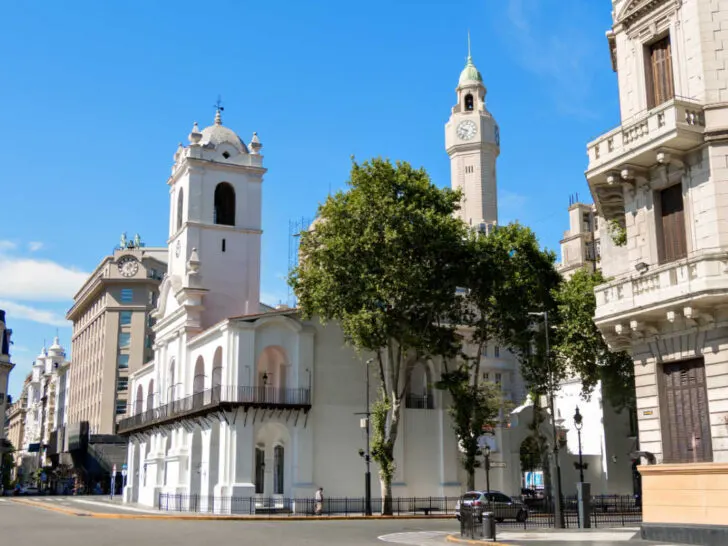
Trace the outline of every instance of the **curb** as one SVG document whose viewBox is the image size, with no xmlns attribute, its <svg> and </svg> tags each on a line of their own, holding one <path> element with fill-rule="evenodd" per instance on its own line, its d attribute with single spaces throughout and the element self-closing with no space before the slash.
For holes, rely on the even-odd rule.
<svg viewBox="0 0 728 546">
<path fill-rule="evenodd" d="M 409 520 L 432 519 L 451 519 L 453 515 L 427 515 L 361 516 L 290 516 L 277 517 L 248 515 L 191 515 L 143 514 L 127 514 L 94 512 L 73 510 L 55 505 L 23 499 L 13 499 L 12 502 L 56 512 L 71 516 L 80 516 L 101 519 L 128 519 L 206 521 L 214 520 L 235 521 L 278 521 L 282 522 L 289 521 L 345 521 L 368 520 Z"/>
<path fill-rule="evenodd" d="M 452 543 L 459 544 L 476 545 L 480 546 L 484 545 L 497 546 L 518 546 L 513 543 L 505 543 L 482 540 L 477 540 L 463 539 L 458 537 L 454 535 L 446 535 L 446 541 Z"/>
</svg>

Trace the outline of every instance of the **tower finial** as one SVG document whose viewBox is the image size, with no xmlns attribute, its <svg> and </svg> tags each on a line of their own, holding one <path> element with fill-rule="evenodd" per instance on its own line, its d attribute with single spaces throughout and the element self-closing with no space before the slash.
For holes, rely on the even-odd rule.
<svg viewBox="0 0 728 546">
<path fill-rule="evenodd" d="M 214 106 L 215 106 L 216 110 L 215 121 L 214 120 L 215 125 L 220 125 L 222 124 L 221 117 L 221 112 L 224 111 L 224 107 L 222 106 L 221 97 L 222 96 L 218 95 L 218 98 Z"/>
<path fill-rule="evenodd" d="M 467 32 L 468 50 L 468 60 L 472 59 L 471 58 L 471 40 L 469 28 Z"/>
</svg>

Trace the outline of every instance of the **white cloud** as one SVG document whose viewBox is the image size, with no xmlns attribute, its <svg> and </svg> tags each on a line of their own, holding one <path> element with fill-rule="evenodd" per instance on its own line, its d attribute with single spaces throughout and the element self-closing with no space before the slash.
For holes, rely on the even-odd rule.
<svg viewBox="0 0 728 546">
<path fill-rule="evenodd" d="M 5 254 L 0 254 L 0 298 L 9 298 L 15 300 L 48 301 L 70 300 L 87 278 L 88 274 L 73 268 L 69 268 L 52 261 L 16 257 Z"/>
<path fill-rule="evenodd" d="M 44 243 L 36 241 L 32 241 L 28 243 L 28 247 L 31 252 L 35 252 L 41 249 L 44 245 Z"/>
<path fill-rule="evenodd" d="M 16 303 L 11 301 L 0 300 L 0 308 L 4 309 L 14 318 L 23 319 L 43 324 L 61 327 L 70 327 L 71 323 L 62 316 L 54 312 Z"/>
<path fill-rule="evenodd" d="M 0 240 L 0 251 L 7 250 L 12 250 L 17 246 L 14 242 L 6 240 Z"/>
</svg>

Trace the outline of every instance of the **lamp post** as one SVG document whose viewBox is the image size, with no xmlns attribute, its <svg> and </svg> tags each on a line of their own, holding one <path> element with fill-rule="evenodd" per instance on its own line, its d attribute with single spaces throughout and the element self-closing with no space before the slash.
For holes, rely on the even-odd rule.
<svg viewBox="0 0 728 546">
<path fill-rule="evenodd" d="M 548 386 L 549 408 L 553 422 L 552 431 L 553 451 L 554 463 L 556 474 L 554 497 L 554 506 L 555 528 L 564 528 L 564 523 L 562 507 L 561 482 L 561 471 L 559 459 L 559 450 L 557 433 L 555 420 L 554 387 L 554 373 L 551 365 L 549 341 L 548 314 L 548 310 L 541 312 L 529 312 L 528 315 L 543 317 L 544 321 L 545 337 L 545 354 L 549 373 Z"/>
<path fill-rule="evenodd" d="M 362 425 L 366 432 L 366 450 L 360 449 L 359 454 L 365 461 L 366 468 L 365 473 L 365 516 L 372 516 L 371 478 L 370 461 L 371 461 L 370 450 L 370 397 L 369 366 L 375 359 L 370 357 L 365 364 L 365 371 L 366 377 L 365 381 L 366 389 L 366 409 Z M 359 413 L 358 415 L 363 415 Z"/>
<path fill-rule="evenodd" d="M 483 451 L 484 455 L 484 464 L 486 476 L 486 486 L 487 498 L 490 499 L 489 493 L 490 493 L 489 473 L 490 471 L 490 448 L 487 443 Z"/>
<path fill-rule="evenodd" d="M 573 417 L 576 430 L 577 430 L 578 440 L 579 467 L 580 477 L 580 482 L 584 483 L 584 468 L 582 454 L 581 431 L 583 424 L 583 418 L 579 411 L 579 407 L 577 406 Z"/>
</svg>

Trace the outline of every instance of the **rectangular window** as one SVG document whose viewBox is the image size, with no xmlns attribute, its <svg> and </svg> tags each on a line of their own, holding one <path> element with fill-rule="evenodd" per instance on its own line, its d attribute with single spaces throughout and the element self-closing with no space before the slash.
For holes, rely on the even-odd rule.
<svg viewBox="0 0 728 546">
<path fill-rule="evenodd" d="M 131 336 L 130 332 L 121 332 L 119 335 L 119 340 L 118 344 L 119 348 L 128 348 L 130 345 L 130 336 Z"/>
<path fill-rule="evenodd" d="M 151 290 L 148 294 L 148 303 L 153 306 L 156 306 L 157 300 L 157 296 L 156 292 L 152 291 Z"/>
<path fill-rule="evenodd" d="M 222 252 L 225 252 L 226 250 L 226 241 L 223 237 L 221 247 Z"/>
<path fill-rule="evenodd" d="M 489 373 L 487 372 L 483 374 L 483 378 L 485 382 L 489 381 Z"/>
<path fill-rule="evenodd" d="M 121 326 L 127 325 L 131 325 L 132 311 L 121 311 L 119 317 L 120 315 L 120 319 L 119 322 Z"/>
<path fill-rule="evenodd" d="M 647 86 L 648 108 L 653 108 L 673 98 L 674 92 L 673 71 L 672 66 L 670 37 L 668 36 L 650 45 L 646 49 L 646 56 L 647 72 L 646 76 Z"/>
<path fill-rule="evenodd" d="M 117 387 L 117 391 L 121 392 L 122 391 L 127 391 L 128 389 L 128 378 L 118 378 Z"/>
<path fill-rule="evenodd" d="M 495 383 L 499 385 L 502 383 L 502 374 L 500 373 L 495 373 Z"/>
<path fill-rule="evenodd" d="M 662 236 L 659 242 L 661 259 L 660 263 L 668 263 L 687 256 L 687 250 L 682 189 L 682 185 L 678 184 L 660 191 L 660 198 L 661 212 L 660 216 L 661 228 L 658 232 Z"/>
<path fill-rule="evenodd" d="M 120 415 L 125 415 L 126 413 L 127 406 L 126 401 L 122 400 L 118 400 L 117 399 L 116 404 L 115 412 L 117 416 Z"/>
<path fill-rule="evenodd" d="M 660 411 L 662 432 L 663 463 L 688 463 L 709 462 L 713 461 L 711 433 L 704 362 L 702 358 L 663 364 L 660 378 L 661 396 L 661 407 Z"/>
<path fill-rule="evenodd" d="M 500 356 L 500 348 L 499 346 L 495 346 L 494 349 L 494 357 L 499 358 Z"/>
<path fill-rule="evenodd" d="M 132 303 L 133 301 L 133 289 L 128 288 L 124 288 L 122 289 L 121 290 L 121 294 L 120 301 L 123 303 Z"/>
<path fill-rule="evenodd" d="M 265 456 L 264 451 L 261 447 L 256 447 L 255 452 L 255 494 L 264 494 L 265 465 Z"/>
<path fill-rule="evenodd" d="M 120 369 L 127 369 L 129 366 L 129 355 L 127 354 L 119 354 L 117 361 L 119 370 Z"/>
</svg>

